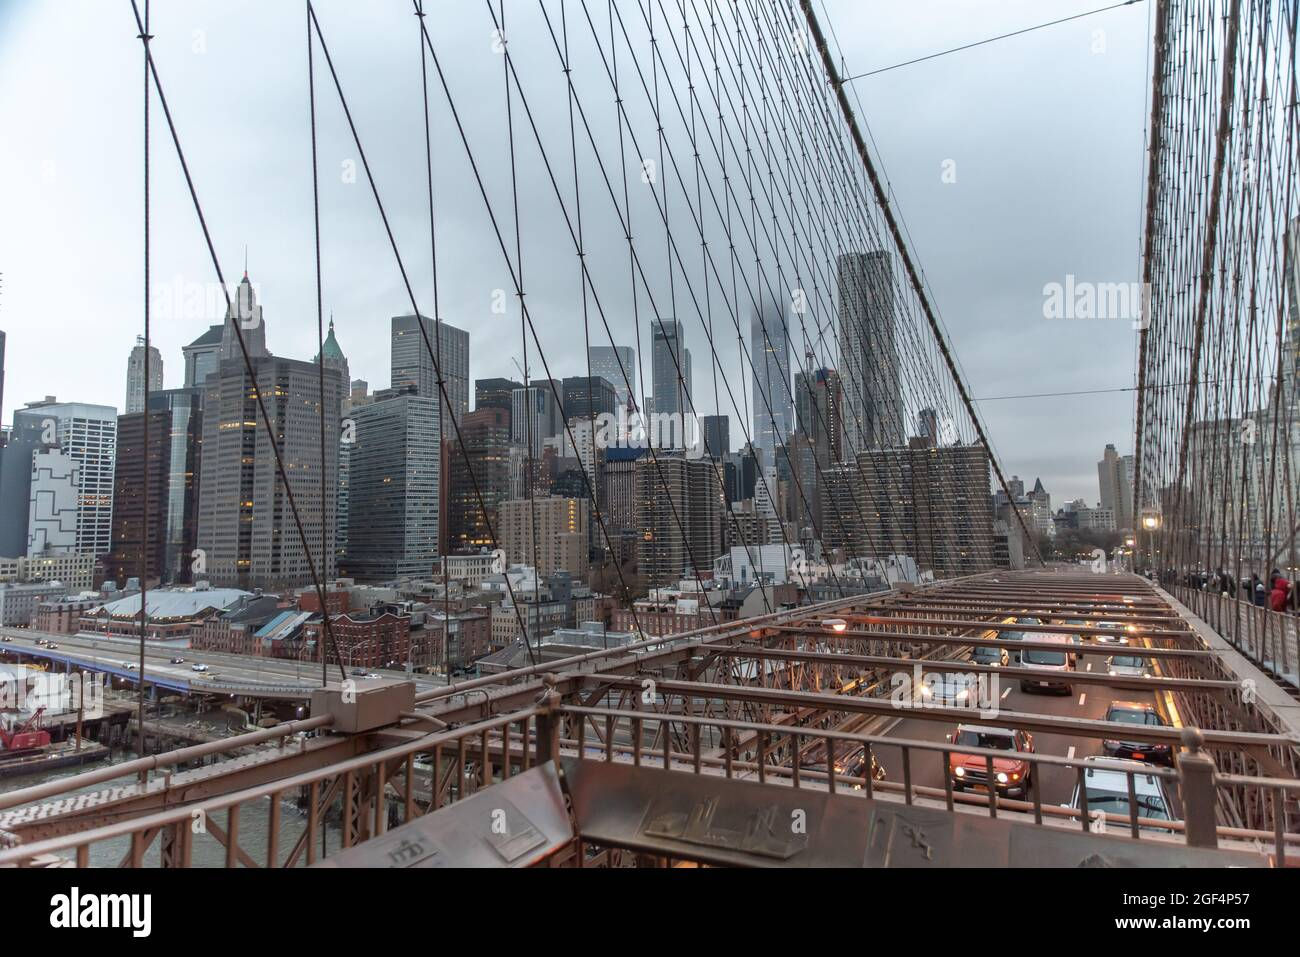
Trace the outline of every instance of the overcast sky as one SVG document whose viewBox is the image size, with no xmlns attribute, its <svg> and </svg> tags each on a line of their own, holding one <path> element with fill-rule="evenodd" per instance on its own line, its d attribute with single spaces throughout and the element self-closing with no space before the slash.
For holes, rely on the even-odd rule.
<svg viewBox="0 0 1300 957">
<path fill-rule="evenodd" d="M 975 397 L 1129 387 L 1133 384 L 1135 334 L 1127 321 L 1044 319 L 1044 285 L 1067 280 L 1128 283 L 1138 279 L 1150 4 L 1139 4 L 860 80 L 854 86 L 895 197 Z M 127 0 L 0 0 L 0 327 L 9 335 L 2 419 L 40 396 L 123 406 L 126 358 L 142 327 L 141 50 Z M 295 0 L 154 0 L 154 53 L 228 281 L 238 280 L 247 244 L 250 276 L 261 288 L 269 347 L 277 354 L 309 359 L 317 349 L 303 5 Z M 319 16 L 387 207 L 421 311 L 432 313 L 418 46 L 410 2 L 319 0 Z M 388 386 L 388 317 L 411 308 L 362 173 L 348 183 L 345 164 L 358 156 L 317 51 L 325 310 L 334 313 L 353 376 Z M 472 377 L 516 374 L 511 357 L 523 358 L 518 317 L 492 313 L 491 290 L 513 288 L 439 88 L 433 79 L 442 316 L 471 332 Z M 1095 464 L 1107 442 L 1132 452 L 1133 392 L 983 402 L 980 409 L 1006 473 L 1043 480 L 1055 503 L 1098 496 Z M 1089 9 L 1094 0 L 825 0 L 850 75 Z M 501 60 L 491 49 L 492 20 L 479 0 L 443 0 L 430 24 L 507 242 L 514 248 Z M 182 385 L 181 347 L 220 317 L 160 308 L 163 286 L 187 294 L 214 275 L 156 102 L 153 159 L 153 341 L 163 353 L 166 387 Z M 573 252 L 552 199 L 549 230 L 530 211 L 551 189 L 537 152 L 519 148 L 524 283 L 556 376 L 583 373 L 581 301 Z M 567 151 L 567 113 L 557 58 L 532 0 L 507 0 L 517 67 L 536 91 L 531 103 L 558 159 Z M 583 185 L 593 275 L 617 268 L 626 289 L 626 246 L 593 186 Z M 600 66 L 577 1 L 568 2 L 576 72 L 593 79 Z M 695 360 L 696 393 L 712 392 L 704 335 L 687 331 Z M 604 291 L 617 339 L 631 338 L 631 310 Z M 594 121 L 616 136 L 607 84 Z M 735 357 L 734 333 L 718 340 L 723 362 Z M 608 27 L 603 0 L 589 0 L 597 23 Z M 647 260 L 648 270 L 666 261 L 662 243 Z M 648 233 L 653 205 L 633 214 Z M 584 163 L 584 184 L 596 183 L 597 169 Z M 530 342 L 530 374 L 543 374 Z M 636 3 L 619 4 L 638 23 Z"/>
</svg>

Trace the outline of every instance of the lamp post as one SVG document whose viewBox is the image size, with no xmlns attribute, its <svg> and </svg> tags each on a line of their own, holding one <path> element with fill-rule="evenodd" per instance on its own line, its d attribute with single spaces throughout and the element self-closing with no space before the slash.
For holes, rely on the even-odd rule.
<svg viewBox="0 0 1300 957">
<path fill-rule="evenodd" d="M 1150 567 L 1155 569 L 1155 556 L 1154 543 L 1155 533 L 1161 528 L 1162 520 L 1160 513 L 1153 509 L 1147 509 L 1142 511 L 1141 520 L 1141 526 L 1148 536 L 1149 558 Z"/>
</svg>

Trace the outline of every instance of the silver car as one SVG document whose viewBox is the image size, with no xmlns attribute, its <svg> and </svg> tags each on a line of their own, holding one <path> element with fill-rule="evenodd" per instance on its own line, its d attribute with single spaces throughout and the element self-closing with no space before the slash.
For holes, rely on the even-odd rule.
<svg viewBox="0 0 1300 957">
<path fill-rule="evenodd" d="M 1109 676 L 1118 677 L 1136 677 L 1149 678 L 1152 674 L 1149 662 L 1144 658 L 1138 655 L 1128 655 L 1119 654 L 1110 656 L 1107 660 L 1107 672 Z"/>
</svg>

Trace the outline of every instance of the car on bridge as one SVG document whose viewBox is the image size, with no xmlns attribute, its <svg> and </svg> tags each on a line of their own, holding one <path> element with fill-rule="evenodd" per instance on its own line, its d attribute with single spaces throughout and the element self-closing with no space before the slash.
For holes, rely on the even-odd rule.
<svg viewBox="0 0 1300 957">
<path fill-rule="evenodd" d="M 1089 816 L 1103 813 L 1129 816 L 1133 806 L 1130 802 L 1128 778 L 1132 772 L 1134 797 L 1138 816 L 1159 821 L 1175 821 L 1169 796 L 1161 779 L 1145 771 L 1145 767 L 1139 762 L 1123 762 L 1129 768 L 1118 769 L 1095 766 L 1095 762 L 1103 760 L 1097 756 L 1090 756 L 1084 759 L 1084 786 Z M 1064 806 L 1077 811 L 1081 808 L 1081 785 L 1076 783 L 1071 802 Z M 1139 830 L 1164 831 L 1159 826 L 1140 825 Z M 1097 830 L 1105 830 L 1103 825 Z"/>
<path fill-rule="evenodd" d="M 1149 740 L 1141 740 L 1140 727 L 1169 727 L 1153 704 L 1130 701 L 1113 701 L 1104 716 L 1104 720 L 1134 726 L 1136 738 L 1127 740 L 1113 739 L 1103 740 L 1103 752 L 1110 757 L 1173 765 L 1173 749 L 1169 743 L 1156 743 Z"/>
<path fill-rule="evenodd" d="M 0 642 L 7 643 L 12 642 L 12 638 L 9 636 L 0 636 Z"/>
<path fill-rule="evenodd" d="M 849 741 L 836 746 L 835 773 L 841 777 L 864 778 L 867 772 L 866 749 L 865 744 L 854 748 Z M 800 763 L 801 770 L 826 773 L 826 745 L 819 742 Z M 879 762 L 873 749 L 870 759 L 870 774 L 873 782 L 883 781 L 886 777 L 886 770 Z M 861 790 L 862 785 L 854 784 L 853 790 Z"/>
<path fill-rule="evenodd" d="M 1035 641 L 1060 646 L 1059 650 L 1055 648 L 1047 649 L 1027 649 L 1022 652 L 1020 664 L 1025 669 L 1040 673 L 1041 677 L 1020 679 L 1020 689 L 1026 692 L 1034 690 L 1052 690 L 1067 694 L 1072 694 L 1072 684 L 1068 677 L 1075 669 L 1075 643 L 1069 635 L 1044 633 L 1034 637 Z"/>
<path fill-rule="evenodd" d="M 994 646 L 976 646 L 972 651 L 969 659 L 972 663 L 993 666 L 1007 666 L 1009 659 L 1008 653 L 1005 648 Z"/>
<path fill-rule="evenodd" d="M 177 656 L 170 659 L 170 664 L 180 664 L 185 663 L 185 658 Z"/>
<path fill-rule="evenodd" d="M 978 681 L 975 675 L 955 672 L 942 672 L 932 671 L 924 676 L 924 680 L 919 683 L 920 699 L 925 703 L 938 706 L 961 707 L 976 707 L 979 701 Z"/>
<path fill-rule="evenodd" d="M 205 664 L 201 663 L 197 663 L 191 666 L 191 670 L 194 672 L 206 672 L 209 670 L 209 666 Z"/>
<path fill-rule="evenodd" d="M 1099 630 L 1091 636 L 1093 641 L 1104 644 L 1114 644 L 1127 645 L 1129 641 L 1125 626 L 1118 622 L 1112 621 L 1098 621 L 1095 626 Z"/>
<path fill-rule="evenodd" d="M 1007 752 L 1007 757 L 994 757 L 993 762 L 994 786 L 999 793 L 1011 797 L 1027 795 L 1031 780 L 1032 769 L 1030 761 L 1022 755 L 1035 753 L 1032 735 L 1022 730 L 971 725 L 959 725 L 956 732 L 947 736 L 948 741 L 957 746 L 974 747 Z M 954 790 L 964 791 L 967 787 L 988 790 L 988 762 L 985 756 L 952 751 L 949 756 L 949 776 Z"/>
<path fill-rule="evenodd" d="M 1148 660 L 1139 655 L 1127 654 L 1117 654 L 1107 658 L 1107 672 L 1109 676 L 1118 677 L 1142 677 L 1149 678 L 1152 674 Z"/>
</svg>

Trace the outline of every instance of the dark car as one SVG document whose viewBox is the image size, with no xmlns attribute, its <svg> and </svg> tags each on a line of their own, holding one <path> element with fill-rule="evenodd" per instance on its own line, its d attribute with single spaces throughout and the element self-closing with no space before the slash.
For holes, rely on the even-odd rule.
<svg viewBox="0 0 1300 957">
<path fill-rule="evenodd" d="M 1107 739 L 1103 741 L 1103 750 L 1106 756 L 1165 764 L 1173 764 L 1173 750 L 1171 744 L 1166 742 L 1154 742 L 1142 739 L 1141 727 L 1169 727 L 1168 723 L 1163 719 L 1153 705 L 1140 702 L 1115 701 L 1110 705 L 1104 720 L 1134 726 L 1135 739 Z"/>
<path fill-rule="evenodd" d="M 994 646 L 979 646 L 974 648 L 970 657 L 971 663 L 995 666 L 1004 666 L 1008 664 L 1009 657 L 1006 649 Z"/>
</svg>

